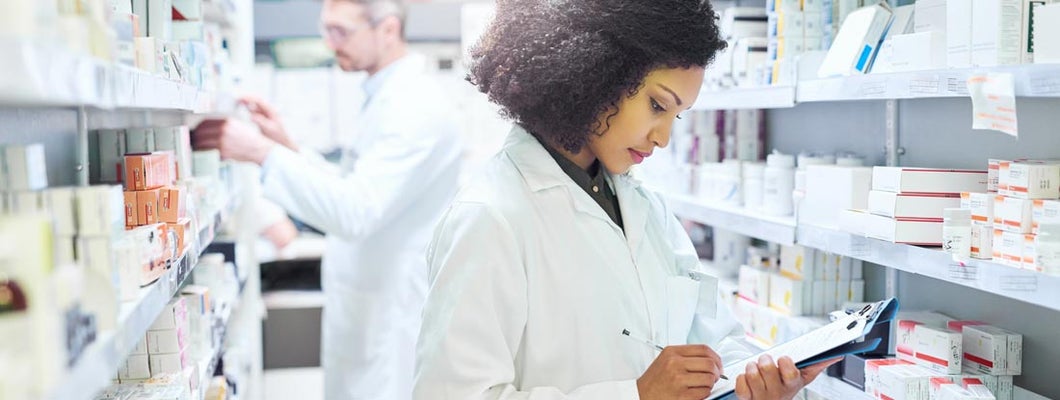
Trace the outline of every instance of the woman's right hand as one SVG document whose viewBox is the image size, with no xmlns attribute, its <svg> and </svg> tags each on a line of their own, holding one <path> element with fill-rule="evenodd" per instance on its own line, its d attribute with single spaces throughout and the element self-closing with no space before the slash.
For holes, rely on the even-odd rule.
<svg viewBox="0 0 1060 400">
<path fill-rule="evenodd" d="M 637 381 L 638 392 L 641 400 L 669 400 L 673 399 L 690 400 L 701 400 L 709 397 L 712 388 L 723 372 L 723 366 L 720 356 L 709 347 L 705 345 L 681 345 L 666 347 Z"/>
</svg>

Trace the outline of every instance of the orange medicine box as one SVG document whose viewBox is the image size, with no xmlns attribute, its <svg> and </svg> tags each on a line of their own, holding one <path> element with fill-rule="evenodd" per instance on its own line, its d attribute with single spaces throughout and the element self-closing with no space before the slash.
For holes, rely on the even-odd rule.
<svg viewBox="0 0 1060 400">
<path fill-rule="evenodd" d="M 167 228 L 173 232 L 177 242 L 176 247 L 178 254 L 183 252 L 186 244 L 186 235 L 191 228 L 191 218 L 181 218 L 175 223 L 167 223 Z"/>
<path fill-rule="evenodd" d="M 137 192 L 123 192 L 124 198 L 125 220 L 125 226 L 130 227 L 138 226 L 138 209 Z"/>
<path fill-rule="evenodd" d="M 172 154 L 168 152 L 157 152 L 153 153 L 133 154 L 125 155 L 125 185 L 127 191 L 140 191 L 158 188 L 172 183 L 174 170 L 172 166 Z"/>
<path fill-rule="evenodd" d="M 159 217 L 158 213 L 161 196 L 161 189 L 148 190 L 135 192 L 137 196 L 137 219 L 140 225 L 145 225 L 154 224 L 159 222 Z"/>
<path fill-rule="evenodd" d="M 180 188 L 174 187 L 165 187 L 160 190 L 160 198 L 158 206 L 158 211 L 159 221 L 171 224 L 175 224 L 182 218 L 186 216 L 186 200 L 184 199 L 183 192 Z"/>
</svg>

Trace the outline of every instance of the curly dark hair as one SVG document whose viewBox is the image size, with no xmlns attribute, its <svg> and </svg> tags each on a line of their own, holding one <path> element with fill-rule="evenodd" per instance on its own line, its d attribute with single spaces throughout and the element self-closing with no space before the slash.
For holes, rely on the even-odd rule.
<svg viewBox="0 0 1060 400">
<path fill-rule="evenodd" d="M 626 96 L 633 96 L 639 90 L 646 75 L 657 68 L 685 68 L 708 65 L 725 44 L 719 34 L 715 15 L 709 0 L 498 0 L 494 19 L 480 40 L 470 51 L 471 64 L 467 80 L 503 108 L 501 113 L 540 139 L 577 153 L 588 141 L 590 135 L 603 131 L 599 116 L 609 113 L 605 125 L 617 111 L 617 104 Z"/>
</svg>

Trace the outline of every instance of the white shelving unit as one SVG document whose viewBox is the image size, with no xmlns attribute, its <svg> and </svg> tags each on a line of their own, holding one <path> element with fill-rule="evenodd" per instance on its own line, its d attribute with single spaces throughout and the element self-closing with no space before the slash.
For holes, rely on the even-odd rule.
<svg viewBox="0 0 1060 400">
<path fill-rule="evenodd" d="M 949 254 L 938 249 L 899 244 L 863 237 L 832 229 L 800 224 L 797 233 L 799 244 L 862 260 L 898 270 L 921 275 L 1041 306 L 1053 310 L 1060 310 L 1060 277 L 1003 265 L 989 261 L 972 259 L 957 261 Z"/>
<path fill-rule="evenodd" d="M 767 241 L 788 245 L 795 243 L 796 233 L 796 224 L 793 217 L 772 217 L 742 208 L 700 200 L 690 195 L 667 195 L 667 199 L 676 216 L 712 226 L 721 226 L 743 235 Z"/>
<path fill-rule="evenodd" d="M 789 108 L 795 106 L 796 90 L 795 86 L 765 86 L 767 87 L 743 88 L 734 88 L 718 91 L 703 90 L 691 110 L 730 109 L 758 109 Z"/>
<path fill-rule="evenodd" d="M 107 63 L 86 55 L 75 54 L 58 46 L 38 43 L 28 40 L 5 39 L 0 41 L 0 52 L 6 55 L 3 63 L 4 73 L 0 73 L 0 106 L 72 107 L 83 106 L 101 109 L 145 109 L 187 111 L 202 113 L 214 109 L 215 96 L 191 86 L 150 74 L 132 67 Z"/>
<path fill-rule="evenodd" d="M 203 233 L 209 232 L 208 236 L 182 256 L 158 281 L 142 289 L 138 300 L 121 304 L 118 327 L 115 331 L 105 333 L 87 348 L 72 368 L 68 370 L 60 385 L 47 397 L 55 400 L 92 399 L 100 391 L 110 385 L 118 370 L 135 346 L 142 340 L 148 329 L 166 305 L 180 289 L 191 274 L 198 258 L 212 241 L 214 232 L 228 210 L 218 210 L 212 222 L 202 228 Z"/>
<path fill-rule="evenodd" d="M 801 80 L 796 85 L 747 88 L 735 88 L 718 91 L 703 91 L 692 109 L 697 110 L 720 109 L 769 109 L 790 108 L 800 103 L 815 102 L 968 97 L 966 82 L 970 76 L 990 72 L 1001 72 L 1014 74 L 1015 92 L 1018 97 L 1042 97 L 1055 98 L 1060 97 L 1060 65 L 1046 64 L 1029 64 L 1025 65 L 985 68 L 951 69 L 881 74 L 868 74 L 834 78 Z"/>
<path fill-rule="evenodd" d="M 740 234 L 767 241 L 788 245 L 795 243 L 903 271 L 921 275 L 1060 311 L 1060 277 L 1007 266 L 984 260 L 971 259 L 955 261 L 951 255 L 938 249 L 899 244 L 868 238 L 833 229 L 804 224 L 797 224 L 793 218 L 780 218 L 761 215 L 741 208 L 699 200 L 687 195 L 666 195 L 676 216 L 709 225 L 724 227 Z"/>
</svg>

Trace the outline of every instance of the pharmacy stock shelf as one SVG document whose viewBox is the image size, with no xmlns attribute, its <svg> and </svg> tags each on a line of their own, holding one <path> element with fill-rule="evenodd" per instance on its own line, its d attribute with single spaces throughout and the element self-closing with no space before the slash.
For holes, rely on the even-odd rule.
<svg viewBox="0 0 1060 400">
<path fill-rule="evenodd" d="M 207 246 L 202 243 L 190 249 L 156 282 L 142 289 L 138 300 L 121 304 L 117 330 L 101 333 L 94 343 L 88 346 L 77 361 L 67 372 L 58 385 L 47 398 L 56 400 L 93 399 L 96 394 L 111 384 L 121 364 L 144 336 L 151 325 L 165 306 L 181 288 L 191 274 L 198 259 Z M 224 211 L 218 211 L 210 225 L 218 224 Z M 211 233 L 216 229 L 211 226 L 203 229 Z"/>
<path fill-rule="evenodd" d="M 691 110 L 745 109 L 763 109 L 790 108 L 795 106 L 796 87 L 792 86 L 763 86 L 765 87 L 733 88 L 721 90 L 703 90 Z"/>
<path fill-rule="evenodd" d="M 836 230 L 801 223 L 797 229 L 797 242 L 802 245 L 908 272 L 921 275 L 1037 305 L 1054 310 L 1060 310 L 1060 277 L 1011 267 L 988 261 L 971 259 L 955 262 L 951 255 L 938 249 L 899 244 L 873 239 Z"/>
<path fill-rule="evenodd" d="M 1024 65 L 981 68 L 953 69 L 879 74 L 869 74 L 823 79 L 804 80 L 797 83 L 795 103 L 866 100 L 909 99 L 928 98 L 969 97 L 966 81 L 971 77 L 987 73 L 1009 73 L 1013 75 L 1015 93 L 1016 97 L 1044 97 L 1055 98 L 1060 97 L 1060 65 L 1050 64 L 1029 64 Z"/>
<path fill-rule="evenodd" d="M 239 289 L 235 301 L 229 304 L 225 304 L 220 312 L 218 317 L 214 319 L 214 330 L 216 339 L 213 348 L 208 357 L 198 361 L 198 370 L 200 374 L 199 381 L 200 388 L 205 387 L 209 385 L 209 381 L 214 375 L 216 371 L 224 352 L 224 343 L 228 330 L 229 323 L 234 312 L 239 306 L 239 299 L 241 299 L 246 285 L 246 280 L 242 280 L 239 284 Z M 205 397 L 205 390 L 199 390 L 202 395 L 201 400 Z"/>
<path fill-rule="evenodd" d="M 214 108 L 214 96 L 195 87 L 144 72 L 132 67 L 110 63 L 89 56 L 74 53 L 58 45 L 50 45 L 22 39 L 1 39 L 0 44 L 0 53 L 7 55 L 0 61 L 0 105 L 11 106 L 56 107 L 72 107 L 83 106 L 101 109 L 146 109 L 208 112 Z"/>
<path fill-rule="evenodd" d="M 794 85 L 726 89 L 722 90 L 703 90 L 692 110 L 734 109 L 770 109 L 791 108 L 800 103 L 870 100 L 945 98 L 969 97 L 966 81 L 971 76 L 986 73 L 1009 73 L 1013 75 L 1016 97 L 1060 98 L 1060 64 L 1028 64 L 1024 65 L 981 68 L 933 70 L 895 73 L 854 75 L 845 77 L 800 80 Z"/>
<path fill-rule="evenodd" d="M 666 198 L 671 208 L 677 216 L 707 225 L 722 227 L 737 233 L 766 241 L 787 245 L 791 245 L 795 242 L 796 226 L 794 218 L 790 217 L 772 217 L 742 208 L 697 199 L 689 195 L 667 194 Z"/>
</svg>

